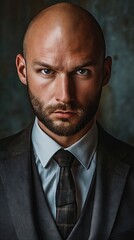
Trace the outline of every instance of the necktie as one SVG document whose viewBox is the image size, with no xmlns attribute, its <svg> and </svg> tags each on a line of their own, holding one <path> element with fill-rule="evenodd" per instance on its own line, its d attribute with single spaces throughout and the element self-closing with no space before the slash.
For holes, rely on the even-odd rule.
<svg viewBox="0 0 134 240">
<path fill-rule="evenodd" d="M 63 239 L 67 239 L 67 238 L 74 226 L 76 222 L 77 217 L 77 213 L 75 195 L 75 188 L 73 178 L 71 171 L 71 167 L 75 157 L 69 152 L 65 150 L 61 149 L 54 155 L 54 160 L 57 162 L 60 167 L 60 172 L 59 181 L 57 186 L 56 197 L 56 223 L 62 238 Z"/>
</svg>

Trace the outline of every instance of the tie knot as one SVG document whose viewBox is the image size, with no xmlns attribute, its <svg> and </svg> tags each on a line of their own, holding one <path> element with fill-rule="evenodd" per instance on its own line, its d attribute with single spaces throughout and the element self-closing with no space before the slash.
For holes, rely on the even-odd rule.
<svg viewBox="0 0 134 240">
<path fill-rule="evenodd" d="M 73 162 L 75 158 L 73 154 L 66 150 L 61 149 L 59 150 L 55 153 L 53 157 L 56 162 L 57 162 L 60 167 L 66 167 L 71 168 Z"/>
</svg>

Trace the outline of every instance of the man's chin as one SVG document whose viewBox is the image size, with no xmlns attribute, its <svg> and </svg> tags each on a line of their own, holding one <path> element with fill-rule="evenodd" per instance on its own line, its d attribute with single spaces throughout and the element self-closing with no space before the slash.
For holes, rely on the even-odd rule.
<svg viewBox="0 0 134 240">
<path fill-rule="evenodd" d="M 87 121 L 90 119 L 84 118 L 69 118 L 71 119 L 65 118 L 57 118 L 50 116 L 52 117 L 48 116 L 50 117 L 44 118 L 40 117 L 41 128 L 48 134 L 53 133 L 59 136 L 72 136 L 78 133 L 84 128 L 87 126 L 90 121 Z"/>
<path fill-rule="evenodd" d="M 78 125 L 74 124 L 73 125 L 71 124 L 67 121 L 66 122 L 64 118 L 64 121 L 58 121 L 54 124 L 46 123 L 42 124 L 44 125 L 44 129 L 45 129 L 47 133 L 47 130 L 50 131 L 55 134 L 59 136 L 71 136 L 75 134 L 76 134 L 77 130 L 76 132 L 76 126 Z"/>
</svg>

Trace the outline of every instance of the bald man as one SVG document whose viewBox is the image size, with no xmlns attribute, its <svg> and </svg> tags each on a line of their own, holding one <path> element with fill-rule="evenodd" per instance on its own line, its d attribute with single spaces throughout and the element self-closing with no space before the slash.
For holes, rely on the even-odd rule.
<svg viewBox="0 0 134 240">
<path fill-rule="evenodd" d="M 30 23 L 25 35 L 23 45 L 23 54 L 17 54 L 16 61 L 18 75 L 22 83 L 27 86 L 30 102 L 35 114 L 35 121 L 26 130 L 0 141 L 0 240 L 60 240 L 64 239 L 73 240 L 134 240 L 134 149 L 128 145 L 106 133 L 96 121 L 96 115 L 103 87 L 109 82 L 112 62 L 111 57 L 105 55 L 105 40 L 100 26 L 91 14 L 85 10 L 75 5 L 67 3 L 60 3 L 49 7 L 41 11 Z"/>
</svg>

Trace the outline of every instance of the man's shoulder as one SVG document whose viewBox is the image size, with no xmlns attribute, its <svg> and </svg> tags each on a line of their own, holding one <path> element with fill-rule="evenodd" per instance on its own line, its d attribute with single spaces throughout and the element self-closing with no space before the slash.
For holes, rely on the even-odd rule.
<svg viewBox="0 0 134 240">
<path fill-rule="evenodd" d="M 26 128 L 17 133 L 7 137 L 0 140 L 0 154 L 5 154 L 7 155 L 11 153 L 12 154 L 26 148 L 30 141 L 31 136 L 31 132 L 32 126 L 31 124 Z"/>
<path fill-rule="evenodd" d="M 97 126 L 98 124 L 98 129 L 100 137 L 104 139 L 102 140 L 104 140 L 109 143 L 110 142 L 115 145 L 119 145 L 134 149 L 134 146 L 133 146 L 126 142 L 114 136 L 106 130 L 98 123 Z"/>
<path fill-rule="evenodd" d="M 101 149 L 104 149 L 111 154 L 118 157 L 122 156 L 122 158 L 127 159 L 132 163 L 134 164 L 134 146 L 131 145 L 123 141 L 122 140 L 115 137 L 103 129 L 103 127 L 99 124 L 98 123 L 99 140 L 99 147 L 100 145 Z M 126 158 L 125 157 L 126 155 Z"/>
</svg>

